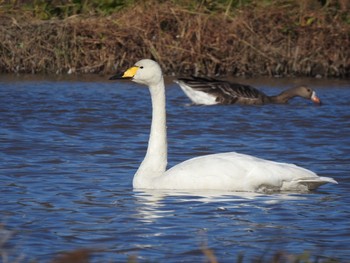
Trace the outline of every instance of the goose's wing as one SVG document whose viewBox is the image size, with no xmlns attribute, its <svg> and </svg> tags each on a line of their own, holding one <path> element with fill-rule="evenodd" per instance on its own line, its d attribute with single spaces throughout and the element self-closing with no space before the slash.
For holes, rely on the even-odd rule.
<svg viewBox="0 0 350 263">
<path fill-rule="evenodd" d="M 205 93 L 215 98 L 216 104 L 232 104 L 236 103 L 251 104 L 261 104 L 266 96 L 264 93 L 253 87 L 248 85 L 220 80 L 212 78 L 202 77 L 197 77 L 193 76 L 190 78 L 178 78 L 177 82 L 181 87 L 184 91 L 189 88 L 196 91 Z M 188 95 L 188 91 L 184 93 Z"/>
</svg>

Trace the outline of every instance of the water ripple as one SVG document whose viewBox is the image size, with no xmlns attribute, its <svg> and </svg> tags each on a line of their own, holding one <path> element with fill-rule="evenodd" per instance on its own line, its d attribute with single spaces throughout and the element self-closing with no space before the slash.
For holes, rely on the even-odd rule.
<svg viewBox="0 0 350 263">
<path fill-rule="evenodd" d="M 128 83 L 33 81 L 0 82 L 0 160 L 2 233 L 14 233 L 3 249 L 13 260 L 20 250 L 28 261 L 47 262 L 60 252 L 83 248 L 93 250 L 92 262 L 126 262 L 131 255 L 137 257 L 138 262 L 205 262 L 204 249 L 211 249 L 220 262 L 233 262 L 243 253 L 245 259 L 268 257 L 280 250 L 296 255 L 309 250 L 311 254 L 337 258 L 341 261 L 349 260 L 350 227 L 347 221 L 350 217 L 349 206 L 350 118 L 348 109 L 349 85 L 321 87 L 317 90 L 325 105 L 318 107 L 302 100 L 293 101 L 291 105 L 249 106 L 188 106 L 188 100 L 176 85 L 170 85 L 167 91 L 169 158 L 169 166 L 192 157 L 216 152 L 235 151 L 284 162 L 292 162 L 339 181 L 339 185 L 327 185 L 314 193 L 306 194 L 279 193 L 268 195 L 250 193 L 139 191 L 132 191 L 132 177 L 144 155 L 147 145 L 151 113 L 148 89 Z M 278 92 L 278 88 L 258 87 L 272 94 Z"/>
</svg>

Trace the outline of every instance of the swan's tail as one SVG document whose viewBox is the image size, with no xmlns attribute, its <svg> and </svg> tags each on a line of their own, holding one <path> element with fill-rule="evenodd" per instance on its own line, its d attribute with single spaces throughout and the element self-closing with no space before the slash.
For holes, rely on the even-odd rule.
<svg viewBox="0 0 350 263">
<path fill-rule="evenodd" d="M 338 182 L 332 178 L 328 177 L 319 177 L 315 178 L 310 178 L 298 179 L 298 183 L 301 184 L 305 185 L 307 186 L 309 190 L 313 190 L 317 188 L 322 185 L 329 183 L 338 184 Z"/>
</svg>

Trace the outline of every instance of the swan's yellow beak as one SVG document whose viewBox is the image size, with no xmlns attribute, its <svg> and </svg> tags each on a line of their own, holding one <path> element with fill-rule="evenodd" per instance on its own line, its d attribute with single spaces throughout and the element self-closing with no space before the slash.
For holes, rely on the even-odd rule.
<svg viewBox="0 0 350 263">
<path fill-rule="evenodd" d="M 135 66 L 132 66 L 134 67 L 130 67 L 128 70 L 127 69 L 124 73 L 122 77 L 123 78 L 130 78 L 134 77 L 139 67 Z"/>
<path fill-rule="evenodd" d="M 134 77 L 139 67 L 138 66 L 134 66 L 132 67 L 131 67 L 124 72 L 125 73 L 120 74 L 118 73 L 109 78 L 109 80 L 120 79 L 129 79 Z"/>
</svg>

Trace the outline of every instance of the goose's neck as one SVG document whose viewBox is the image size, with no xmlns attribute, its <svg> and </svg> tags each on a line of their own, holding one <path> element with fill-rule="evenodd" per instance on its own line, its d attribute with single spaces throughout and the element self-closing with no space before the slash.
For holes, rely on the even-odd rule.
<svg viewBox="0 0 350 263">
<path fill-rule="evenodd" d="M 298 95 L 296 94 L 295 93 L 293 88 L 291 89 L 289 89 L 282 92 L 276 96 L 271 96 L 270 99 L 272 103 L 287 103 L 288 101 Z"/>
<path fill-rule="evenodd" d="M 152 120 L 149 139 L 147 152 L 145 157 L 134 177 L 133 186 L 139 188 L 148 188 L 147 185 L 151 184 L 152 179 L 159 176 L 163 175 L 166 170 L 167 162 L 167 144 L 166 121 L 166 103 L 164 82 L 163 79 L 157 84 L 149 87 L 151 95 L 152 105 Z"/>
</svg>

